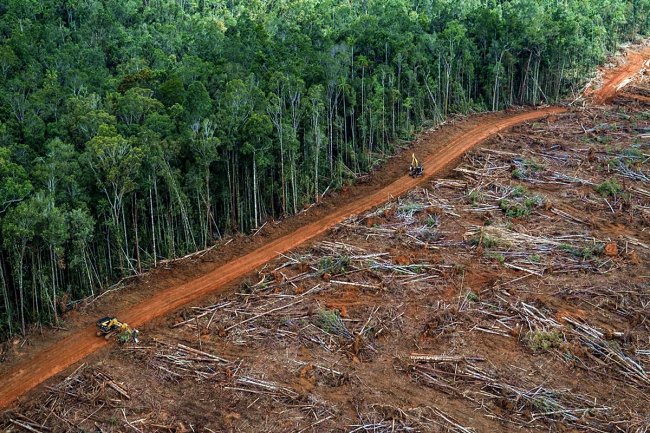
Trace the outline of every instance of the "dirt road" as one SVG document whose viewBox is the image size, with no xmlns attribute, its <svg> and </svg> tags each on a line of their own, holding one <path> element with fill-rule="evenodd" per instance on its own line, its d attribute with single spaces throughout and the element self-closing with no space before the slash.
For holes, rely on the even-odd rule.
<svg viewBox="0 0 650 433">
<path fill-rule="evenodd" d="M 650 47 L 645 47 L 642 51 L 638 52 L 633 51 L 629 52 L 626 59 L 626 63 L 619 68 L 608 70 L 603 77 L 604 85 L 593 94 L 594 103 L 599 105 L 607 102 L 615 97 L 618 91 L 624 87 L 632 78 L 636 74 L 645 67 L 650 67 Z"/>
<path fill-rule="evenodd" d="M 127 310 L 115 312 L 116 316 L 134 326 L 138 327 L 151 320 L 168 314 L 191 302 L 224 289 L 230 283 L 244 276 L 275 257 L 323 233 L 336 224 L 351 216 L 388 201 L 392 197 L 402 194 L 439 173 L 463 155 L 468 150 L 501 131 L 523 122 L 539 119 L 567 111 L 563 108 L 552 107 L 515 113 L 486 121 L 471 129 L 451 136 L 436 152 L 423 161 L 425 168 L 425 176 L 415 179 L 405 176 L 373 194 L 338 209 L 317 222 L 305 225 L 291 234 L 281 237 L 190 282 L 165 290 Z M 108 344 L 105 340 L 95 336 L 94 326 L 90 325 L 55 343 L 0 378 L 0 409 L 7 408 L 18 398 L 46 380 Z M 614 95 L 620 84 L 640 70 L 647 56 L 633 53 L 628 58 L 630 62 L 609 76 L 602 90 L 594 94 L 596 100 L 603 101 Z"/>
</svg>

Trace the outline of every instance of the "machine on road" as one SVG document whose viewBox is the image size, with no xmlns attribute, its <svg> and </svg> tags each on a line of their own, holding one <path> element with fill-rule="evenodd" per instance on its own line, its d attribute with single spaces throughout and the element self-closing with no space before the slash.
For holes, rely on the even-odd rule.
<svg viewBox="0 0 650 433">
<path fill-rule="evenodd" d="M 132 328 L 126 323 L 120 322 L 116 317 L 104 317 L 96 322 L 97 330 L 97 336 L 103 336 L 107 341 L 114 335 L 119 343 L 125 343 L 132 341 L 138 343 L 138 338 L 139 330 Z"/>
<path fill-rule="evenodd" d="M 422 176 L 423 174 L 423 166 L 419 162 L 415 156 L 414 152 L 412 155 L 412 160 L 411 164 L 409 168 L 409 176 L 413 177 L 413 178 Z"/>
</svg>

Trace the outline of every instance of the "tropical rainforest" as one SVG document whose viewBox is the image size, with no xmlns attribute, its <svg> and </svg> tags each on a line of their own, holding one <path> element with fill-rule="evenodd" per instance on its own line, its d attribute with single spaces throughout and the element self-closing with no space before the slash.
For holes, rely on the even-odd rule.
<svg viewBox="0 0 650 433">
<path fill-rule="evenodd" d="M 95 295 L 119 279 L 157 265 L 158 261 L 206 248 L 227 234 L 250 232 L 269 218 L 285 218 L 369 170 L 424 127 L 438 124 L 451 114 L 498 110 L 509 106 L 551 103 L 578 90 L 619 43 L 650 31 L 650 0 L 133 0 L 4 0 L 0 5 L 0 337 L 24 333 L 31 323 L 59 323 L 61 314 L 77 300 Z"/>
</svg>

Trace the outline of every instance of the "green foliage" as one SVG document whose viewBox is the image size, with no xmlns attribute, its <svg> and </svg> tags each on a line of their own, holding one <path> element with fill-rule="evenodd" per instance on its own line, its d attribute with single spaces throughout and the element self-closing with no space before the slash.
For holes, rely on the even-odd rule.
<svg viewBox="0 0 650 433">
<path fill-rule="evenodd" d="M 170 107 L 176 104 L 183 105 L 185 102 L 185 90 L 182 81 L 177 76 L 173 76 L 158 87 L 157 97 L 166 107 Z M 188 98 L 188 102 L 192 99 Z"/>
<path fill-rule="evenodd" d="M 506 216 L 510 218 L 519 218 L 530 215 L 532 209 L 524 203 L 521 203 L 504 199 L 499 201 L 499 205 L 501 209 L 505 212 Z"/>
<path fill-rule="evenodd" d="M 526 175 L 524 170 L 520 168 L 515 168 L 512 172 L 511 174 L 513 179 L 522 180 L 526 178 Z"/>
<path fill-rule="evenodd" d="M 600 244 L 590 245 L 580 248 L 581 247 L 575 247 L 569 244 L 561 244 L 560 249 L 576 257 L 584 260 L 588 260 L 598 256 L 602 255 L 604 248 L 604 244 Z"/>
<path fill-rule="evenodd" d="M 482 197 L 482 195 L 476 190 L 472 190 L 468 195 L 468 197 L 470 204 L 475 205 L 479 203 Z"/>
<path fill-rule="evenodd" d="M 562 344 L 564 338 L 562 333 L 558 331 L 530 331 L 524 335 L 523 340 L 526 346 L 533 351 L 538 352 L 545 352 L 558 347 Z"/>
<path fill-rule="evenodd" d="M 439 224 L 439 220 L 436 216 L 432 215 L 428 216 L 425 222 L 426 227 L 432 228 L 438 226 Z"/>
<path fill-rule="evenodd" d="M 314 324 L 327 333 L 340 336 L 349 339 L 353 338 L 351 334 L 342 320 L 337 310 L 319 309 L 314 320 Z"/>
<path fill-rule="evenodd" d="M 132 332 L 128 330 L 127 330 L 117 334 L 116 338 L 118 342 L 118 343 L 123 344 L 128 343 L 132 338 Z"/>
<path fill-rule="evenodd" d="M 342 256 L 334 257 L 326 256 L 320 259 L 319 266 L 319 274 L 329 273 L 335 275 L 337 275 L 346 272 L 349 268 L 351 262 L 349 256 Z"/>
<path fill-rule="evenodd" d="M 485 248 L 493 248 L 499 246 L 500 242 L 499 238 L 492 237 L 484 233 L 480 233 L 470 239 L 470 244 L 476 246 L 481 246 Z"/>
<path fill-rule="evenodd" d="M 524 197 L 528 194 L 528 192 L 526 188 L 522 186 L 516 186 L 512 189 L 511 196 L 515 198 Z"/>
<path fill-rule="evenodd" d="M 531 176 L 533 174 L 543 169 L 543 165 L 534 160 L 530 159 L 524 159 L 522 160 L 516 160 L 515 163 L 516 167 L 511 174 L 513 179 L 524 180 Z"/>
<path fill-rule="evenodd" d="M 509 196 L 512 199 L 503 199 L 499 201 L 499 206 L 508 218 L 521 218 L 530 215 L 533 210 L 534 209 L 543 205 L 545 201 L 544 197 L 530 194 L 527 189 L 521 186 L 515 186 L 512 190 Z"/>
<path fill-rule="evenodd" d="M 23 167 L 11 161 L 11 151 L 7 148 L 0 147 L 0 215 L 7 210 L 10 206 L 19 202 L 27 197 L 33 188 L 26 171 Z"/>
<path fill-rule="evenodd" d="M 492 253 L 487 256 L 495 260 L 500 264 L 503 265 L 505 262 L 505 256 L 502 254 L 500 254 Z"/>
<path fill-rule="evenodd" d="M 595 189 L 600 195 L 604 197 L 615 196 L 619 195 L 623 190 L 623 188 L 615 179 L 611 178 L 604 181 L 600 184 L 595 187 Z"/>
</svg>

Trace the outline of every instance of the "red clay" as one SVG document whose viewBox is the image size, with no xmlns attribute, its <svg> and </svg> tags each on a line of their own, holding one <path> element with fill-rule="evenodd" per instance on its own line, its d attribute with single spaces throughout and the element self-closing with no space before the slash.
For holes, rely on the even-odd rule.
<svg viewBox="0 0 650 433">
<path fill-rule="evenodd" d="M 281 237 L 190 282 L 162 291 L 129 309 L 116 312 L 116 316 L 134 326 L 138 327 L 151 320 L 168 314 L 191 302 L 224 289 L 230 283 L 254 270 L 279 255 L 326 231 L 333 226 L 351 216 L 383 203 L 409 190 L 439 173 L 452 164 L 468 150 L 499 132 L 518 124 L 565 112 L 565 108 L 550 107 L 509 115 L 496 119 L 490 119 L 467 131 L 455 134 L 434 153 L 423 161 L 426 171 L 423 177 L 416 179 L 405 176 L 382 189 L 355 202 L 345 205 L 316 222 L 305 225 L 289 235 Z M 88 326 L 53 344 L 17 368 L 8 371 L 0 379 L 0 409 L 7 408 L 18 398 L 44 381 L 108 344 L 104 339 L 96 337 L 94 326 Z M 650 50 L 643 53 L 630 53 L 627 64 L 606 78 L 606 83 L 601 90 L 594 93 L 595 101 L 605 101 L 614 96 L 621 83 L 641 70 Z"/>
<path fill-rule="evenodd" d="M 650 47 L 646 47 L 639 52 L 630 51 L 627 55 L 626 59 L 626 63 L 619 68 L 610 70 L 605 74 L 603 87 L 597 90 L 593 95 L 595 103 L 599 105 L 606 103 L 615 97 L 618 91 L 627 84 L 630 79 L 646 66 L 649 61 L 650 53 Z"/>
</svg>

